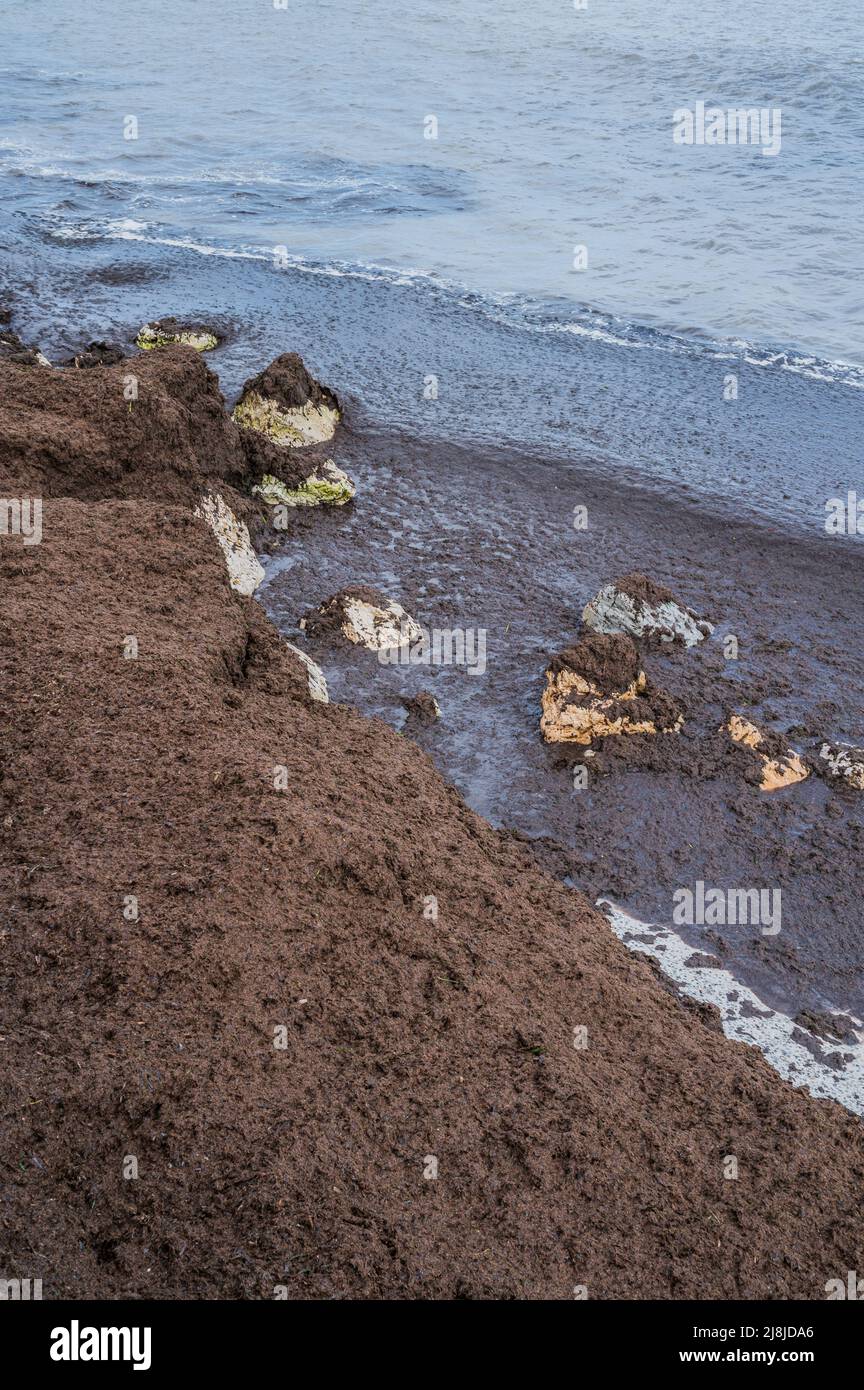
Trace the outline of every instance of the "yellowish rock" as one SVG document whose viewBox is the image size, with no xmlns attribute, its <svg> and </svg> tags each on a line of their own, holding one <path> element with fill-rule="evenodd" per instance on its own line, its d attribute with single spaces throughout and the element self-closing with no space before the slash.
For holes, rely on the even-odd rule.
<svg viewBox="0 0 864 1390">
<path fill-rule="evenodd" d="M 644 718 L 644 706 L 631 713 L 621 707 L 646 696 L 648 685 L 644 671 L 623 691 L 605 696 L 596 685 L 575 671 L 547 671 L 547 684 L 542 696 L 541 732 L 546 742 L 573 742 L 587 746 L 596 738 L 628 734 L 656 734 L 660 732 L 676 732 L 684 722 L 680 714 L 671 722 L 659 728 L 655 718 Z"/>
<path fill-rule="evenodd" d="M 806 779 L 810 773 L 801 758 L 791 747 L 781 752 L 766 750 L 766 735 L 755 724 L 734 713 L 724 727 L 734 741 L 753 749 L 760 758 L 763 768 L 760 791 L 772 791 L 795 784 Z"/>
</svg>

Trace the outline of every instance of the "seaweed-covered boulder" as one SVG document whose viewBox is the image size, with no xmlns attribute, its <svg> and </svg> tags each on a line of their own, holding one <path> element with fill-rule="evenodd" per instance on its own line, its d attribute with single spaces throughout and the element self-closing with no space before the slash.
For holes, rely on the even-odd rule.
<svg viewBox="0 0 864 1390">
<path fill-rule="evenodd" d="M 341 506 L 353 500 L 356 492 L 355 482 L 320 448 L 278 446 L 264 434 L 252 428 L 238 426 L 237 431 L 246 457 L 248 474 L 258 480 L 252 491 L 273 507 Z"/>
<path fill-rule="evenodd" d="M 252 491 L 269 505 L 276 506 L 282 505 L 292 508 L 325 505 L 344 505 L 355 498 L 356 488 L 350 477 L 329 458 L 317 463 L 298 484 L 292 486 L 271 474 L 265 474 Z"/>
<path fill-rule="evenodd" d="M 788 745 L 783 736 L 775 732 L 763 730 L 741 716 L 732 713 L 723 728 L 735 742 L 753 750 L 761 763 L 760 790 L 772 791 L 803 781 L 809 775 L 808 768 L 798 753 Z"/>
<path fill-rule="evenodd" d="M 583 610 L 583 620 L 590 629 L 603 634 L 625 633 L 635 638 L 653 638 L 665 643 L 680 642 L 689 647 L 700 642 L 713 631 L 714 626 L 679 603 L 670 589 L 656 583 L 641 573 L 634 572 L 604 586 Z"/>
<path fill-rule="evenodd" d="M 822 743 L 819 753 L 820 764 L 824 767 L 824 774 L 830 781 L 843 782 L 856 790 L 864 790 L 864 749 L 841 743 L 826 742 Z"/>
<path fill-rule="evenodd" d="M 429 691 L 423 690 L 412 696 L 402 698 L 401 703 L 407 712 L 406 725 L 433 725 L 441 716 L 441 708 L 435 696 Z"/>
<path fill-rule="evenodd" d="M 313 637 L 339 634 L 351 642 L 373 651 L 385 651 L 418 641 L 422 635 L 422 628 L 404 609 L 400 604 L 373 588 L 366 586 L 350 586 L 329 597 L 323 604 L 300 619 L 300 627 Z"/>
<path fill-rule="evenodd" d="M 546 675 L 546 687 L 542 696 L 541 732 L 546 742 L 571 742 L 586 745 L 601 737 L 632 734 L 676 733 L 683 723 L 683 711 L 669 695 L 653 686 L 640 666 L 639 654 L 632 640 L 627 636 L 590 633 L 551 659 Z"/>
<path fill-rule="evenodd" d="M 340 415 L 339 403 L 335 395 L 310 375 L 298 353 L 288 353 L 280 356 L 263 371 L 246 382 L 232 416 L 240 426 L 258 431 L 278 446 L 302 446 L 322 443 L 333 437 Z"/>
<path fill-rule="evenodd" d="M 125 360 L 126 355 L 122 347 L 102 341 L 94 341 L 68 359 L 63 365 L 81 369 L 113 366 Z"/>
<path fill-rule="evenodd" d="M 143 350 L 148 351 L 173 345 L 189 346 L 200 352 L 210 351 L 217 347 L 222 337 L 212 326 L 202 323 L 182 321 L 174 317 L 168 317 L 143 325 L 136 338 L 137 346 Z"/>
<path fill-rule="evenodd" d="M 231 588 L 245 597 L 253 594 L 264 578 L 264 571 L 252 546 L 247 526 L 237 518 L 220 494 L 208 494 L 202 497 L 195 509 L 195 515 L 205 519 L 221 548 L 225 559 Z"/>
<path fill-rule="evenodd" d="M 0 329 L 0 360 L 10 361 L 20 365 L 50 367 L 51 363 L 41 352 L 37 347 L 29 346 L 10 328 L 5 325 L 10 317 L 8 311 L 0 319 L 0 324 L 5 324 Z"/>
</svg>

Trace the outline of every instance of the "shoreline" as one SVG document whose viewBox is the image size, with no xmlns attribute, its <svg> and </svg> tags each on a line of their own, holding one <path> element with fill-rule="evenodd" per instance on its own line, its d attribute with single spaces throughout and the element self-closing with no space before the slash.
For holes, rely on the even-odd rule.
<svg viewBox="0 0 864 1390">
<path fill-rule="evenodd" d="M 471 678 L 453 668 L 381 668 L 349 650 L 314 643 L 306 648 L 326 668 L 333 696 L 401 728 L 402 699 L 431 684 L 445 715 L 433 729 L 412 733 L 479 814 L 533 841 L 543 867 L 595 898 L 606 895 L 637 919 L 672 923 L 673 891 L 701 879 L 719 884 L 782 887 L 786 909 L 779 940 L 741 939 L 741 933 L 688 933 L 693 949 L 719 950 L 730 969 L 780 1013 L 840 1009 L 862 1017 L 864 949 L 857 927 L 864 825 L 860 796 L 830 789 L 819 776 L 768 797 L 742 780 L 740 770 L 726 765 L 713 736 L 731 708 L 781 732 L 816 765 L 823 738 L 857 741 L 864 722 L 864 666 L 858 650 L 856 613 L 863 561 L 853 543 L 799 537 L 690 508 L 646 490 L 636 491 L 510 451 L 477 450 L 362 429 L 342 441 L 338 458 L 359 484 L 351 511 L 291 517 L 288 530 L 265 536 L 263 603 L 288 640 L 307 643 L 295 625 L 302 610 L 345 585 L 363 580 L 389 592 L 428 628 L 487 629 L 487 674 Z M 542 677 L 549 655 L 576 637 L 584 605 L 610 578 L 641 569 L 668 583 L 682 600 L 717 624 L 713 638 L 698 652 L 646 650 L 646 669 L 689 709 L 677 742 L 639 747 L 612 738 L 596 761 L 586 790 L 573 792 L 567 747 L 545 748 L 537 735 Z M 574 500 L 587 504 L 589 530 L 575 533 L 570 517 Z M 738 657 L 726 660 L 724 641 L 736 636 Z"/>
<path fill-rule="evenodd" d="M 592 468 L 599 479 L 619 476 L 697 499 L 737 519 L 745 511 L 824 536 L 825 502 L 852 487 L 851 464 L 859 452 L 862 398 L 855 389 L 749 363 L 635 350 L 559 332 L 526 331 L 485 318 L 471 302 L 419 293 L 414 285 L 309 275 L 268 265 L 192 255 L 179 249 L 116 243 L 65 242 L 43 245 L 42 278 L 32 291 L 16 293 L 23 331 L 37 338 L 51 359 L 73 355 L 92 337 L 132 344 L 139 326 L 159 312 L 205 314 L 227 334 L 216 358 L 223 390 L 230 400 L 248 376 L 283 350 L 286 323 L 291 323 L 291 340 L 319 379 L 337 381 L 363 432 L 374 432 L 376 423 L 444 449 L 449 441 L 482 451 L 496 451 L 502 439 L 518 452 L 555 459 L 563 467 Z M 724 401 L 724 385 L 730 366 L 737 378 L 737 400 Z M 437 398 L 426 398 L 427 376 L 436 378 Z"/>
<path fill-rule="evenodd" d="M 132 421 L 121 402 L 124 365 L 82 371 L 1 365 L 0 460 L 19 464 L 1 486 L 40 485 L 46 500 L 42 544 L 0 549 L 9 628 L 2 649 L 9 758 L 2 790 L 10 930 L 3 954 L 10 1014 L 4 1028 L 10 1099 L 2 1146 L 8 1197 L 3 1237 L 7 1270 L 23 1263 L 53 1297 L 265 1297 L 286 1280 L 292 1297 L 563 1298 L 584 1284 L 592 1297 L 823 1298 L 826 1282 L 856 1267 L 864 1132 L 855 1118 L 786 1084 L 755 1050 L 725 1040 L 711 1011 L 682 1007 L 585 899 L 542 871 L 527 848 L 474 814 L 413 741 L 339 703 L 341 686 L 381 670 L 369 652 L 324 665 L 334 704 L 312 700 L 306 672 L 254 600 L 229 591 L 223 557 L 193 508 L 202 491 L 218 490 L 254 528 L 249 457 L 203 362 L 182 347 L 134 360 L 146 386 Z M 370 523 L 377 497 L 361 488 L 349 514 L 300 511 L 285 544 L 319 566 L 322 584 L 349 529 Z M 400 483 L 416 510 L 426 483 L 416 465 Z M 557 595 L 549 620 L 562 629 L 573 600 Z M 340 467 L 367 441 L 336 438 Z M 723 1159 L 738 1153 L 744 1181 L 725 1181 Z M 136 1158 L 137 1178 L 125 1181 L 124 1155 Z M 51 1231 L 52 1256 L 39 1255 L 41 1232 Z"/>
</svg>

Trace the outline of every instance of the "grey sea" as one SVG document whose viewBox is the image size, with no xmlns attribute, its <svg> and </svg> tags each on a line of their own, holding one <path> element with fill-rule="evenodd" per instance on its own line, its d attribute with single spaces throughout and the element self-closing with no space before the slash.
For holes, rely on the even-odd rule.
<svg viewBox="0 0 864 1390">
<path fill-rule="evenodd" d="M 808 528 L 820 521 L 826 498 L 857 481 L 864 360 L 861 266 L 862 71 L 855 0 L 820 0 L 805 7 L 727 0 L 722 6 L 557 0 L 395 4 L 387 0 L 261 0 L 255 4 L 90 1 L 87 6 L 0 0 L 0 293 L 19 310 L 18 327 L 57 355 L 91 338 L 129 338 L 141 320 L 166 313 L 214 314 L 236 331 L 216 366 L 229 394 L 261 360 L 295 346 L 378 422 L 444 438 L 515 444 L 695 495 L 707 504 L 763 514 Z M 778 113 L 778 150 L 756 143 L 680 143 L 674 116 L 699 106 Z"/>
</svg>

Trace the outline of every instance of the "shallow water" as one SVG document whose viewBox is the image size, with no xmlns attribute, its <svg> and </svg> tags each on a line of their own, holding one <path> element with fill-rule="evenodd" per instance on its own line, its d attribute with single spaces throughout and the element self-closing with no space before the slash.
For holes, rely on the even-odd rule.
<svg viewBox="0 0 864 1390">
<path fill-rule="evenodd" d="M 96 0 L 82 8 L 0 2 L 3 49 L 0 108 L 0 298 L 17 308 L 16 327 L 57 357 L 96 337 L 132 342 L 140 322 L 169 313 L 215 316 L 234 336 L 211 360 L 228 393 L 280 351 L 295 349 L 369 421 L 432 437 L 512 445 L 684 494 L 739 516 L 746 511 L 812 531 L 823 528 L 826 500 L 856 487 L 860 478 L 864 369 L 860 279 L 861 232 L 854 178 L 862 128 L 855 0 L 805 10 L 733 0 L 715 14 L 676 0 L 648 11 L 635 0 L 577 10 L 560 0 L 540 0 L 528 13 L 514 0 L 451 6 L 293 0 L 287 10 L 212 0 L 204 9 L 145 0 L 131 8 Z M 749 146 L 685 147 L 672 142 L 672 111 L 698 101 L 780 105 L 784 119 L 781 151 L 774 159 Z M 573 245 L 589 248 L 588 271 L 573 271 Z M 424 117 L 437 113 L 438 139 L 424 139 Z"/>
</svg>

